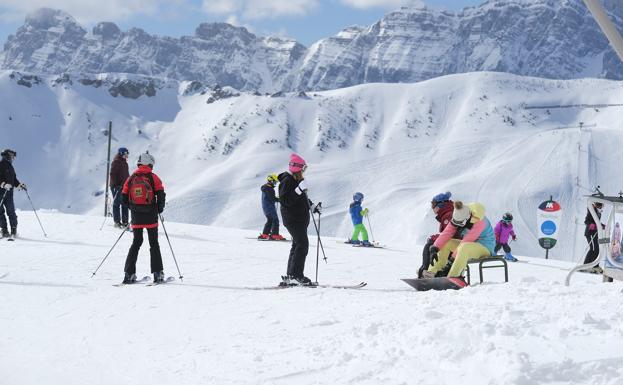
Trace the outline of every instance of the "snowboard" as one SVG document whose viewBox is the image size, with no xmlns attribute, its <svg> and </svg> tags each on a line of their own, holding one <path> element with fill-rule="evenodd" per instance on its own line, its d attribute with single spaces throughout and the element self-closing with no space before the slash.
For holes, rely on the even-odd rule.
<svg viewBox="0 0 623 385">
<path fill-rule="evenodd" d="M 439 290 L 437 291 L 446 290 L 457 290 L 463 288 L 467 286 L 466 282 L 463 279 L 454 277 L 434 277 L 436 278 L 406 279 L 401 279 L 406 283 L 418 291 Z"/>
</svg>

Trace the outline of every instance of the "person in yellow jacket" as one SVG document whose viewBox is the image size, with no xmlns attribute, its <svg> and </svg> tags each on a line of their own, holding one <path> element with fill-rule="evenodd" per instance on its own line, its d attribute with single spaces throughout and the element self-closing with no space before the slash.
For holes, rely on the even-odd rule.
<svg viewBox="0 0 623 385">
<path fill-rule="evenodd" d="M 447 264 L 450 253 L 454 255 L 454 260 L 448 273 L 447 277 L 460 277 L 470 259 L 488 257 L 494 254 L 495 237 L 493 228 L 489 220 L 485 215 L 485 207 L 480 203 L 474 202 L 466 205 L 460 201 L 455 201 L 453 214 L 451 221 L 430 248 L 431 264 L 425 278 L 435 277 Z"/>
</svg>

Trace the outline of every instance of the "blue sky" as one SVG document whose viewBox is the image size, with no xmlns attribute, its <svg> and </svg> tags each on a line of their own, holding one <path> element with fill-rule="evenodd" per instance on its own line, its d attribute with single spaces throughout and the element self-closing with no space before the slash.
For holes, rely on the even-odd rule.
<svg viewBox="0 0 623 385">
<path fill-rule="evenodd" d="M 233 24 L 245 26 L 258 35 L 277 35 L 291 37 L 306 45 L 325 37 L 330 36 L 349 25 L 369 25 L 380 19 L 385 13 L 402 5 L 417 3 L 422 0 L 0 0 L 0 41 L 4 43 L 8 35 L 14 32 L 23 22 L 25 15 L 32 10 L 43 6 L 60 9 L 69 13 L 85 26 L 89 27 L 96 21 L 114 21 L 124 30 L 133 27 L 139 27 L 153 34 L 172 36 L 192 35 L 198 23 L 209 21 L 225 21 Z M 424 3 L 432 7 L 454 10 L 459 10 L 466 6 L 477 5 L 485 0 L 423 0 Z"/>
</svg>

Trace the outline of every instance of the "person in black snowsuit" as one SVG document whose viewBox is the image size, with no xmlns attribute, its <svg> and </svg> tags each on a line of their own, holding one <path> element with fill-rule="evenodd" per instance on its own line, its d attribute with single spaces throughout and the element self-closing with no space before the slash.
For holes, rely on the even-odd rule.
<svg viewBox="0 0 623 385">
<path fill-rule="evenodd" d="M 263 212 L 267 219 L 262 232 L 257 239 L 284 240 L 284 239 L 279 233 L 279 219 L 275 205 L 279 200 L 275 194 L 275 187 L 278 182 L 278 175 L 272 174 L 267 177 L 267 183 L 261 186 L 262 198 L 262 206 Z"/>
<path fill-rule="evenodd" d="M 599 248 L 597 230 L 597 225 L 594 220 L 594 219 L 589 210 L 587 210 L 587 214 L 584 221 L 585 227 L 586 225 L 584 234 L 586 239 L 589 244 L 589 248 L 587 253 L 585 257 L 584 264 L 588 264 L 594 261 L 598 258 L 599 254 Z M 598 218 L 601 218 L 601 211 L 603 207 L 602 203 L 596 202 L 593 206 L 597 214 Z"/>
<path fill-rule="evenodd" d="M 310 221 L 310 208 L 314 208 L 315 212 L 320 212 L 320 205 L 314 205 L 309 200 L 306 193 L 307 189 L 304 179 L 303 174 L 307 167 L 305 161 L 298 155 L 292 153 L 289 165 L 289 171 L 282 173 L 278 176 L 279 182 L 279 198 L 281 205 L 281 213 L 284 224 L 292 238 L 292 246 L 289 255 L 287 270 L 287 275 L 284 279 L 285 284 L 294 283 L 308 285 L 312 283 L 310 279 L 304 275 L 305 261 L 308 253 L 309 243 L 307 231 Z"/>
<path fill-rule="evenodd" d="M 15 188 L 23 190 L 27 190 L 26 185 L 18 180 L 12 163 L 16 156 L 16 151 L 9 149 L 5 149 L 0 155 L 2 159 L 0 161 L 0 229 L 1 237 L 7 237 L 10 235 L 16 236 L 18 221 L 15 209 L 13 193 Z M 9 235 L 5 214 L 5 210 L 8 217 L 11 228 L 11 232 Z"/>
<path fill-rule="evenodd" d="M 127 206 L 123 204 L 121 191 L 124 185 L 126 180 L 129 176 L 129 167 L 127 161 L 129 154 L 128 148 L 122 147 L 118 149 L 118 153 L 111 164 L 110 173 L 110 187 L 113 198 L 112 210 L 114 223 L 117 228 L 128 227 L 129 210 Z"/>
</svg>

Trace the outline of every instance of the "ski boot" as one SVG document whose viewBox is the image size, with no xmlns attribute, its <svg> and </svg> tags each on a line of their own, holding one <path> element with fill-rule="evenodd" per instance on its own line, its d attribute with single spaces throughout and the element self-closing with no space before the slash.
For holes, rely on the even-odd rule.
<svg viewBox="0 0 623 385">
<path fill-rule="evenodd" d="M 507 261 L 516 262 L 519 260 L 517 259 L 510 253 L 505 253 L 505 258 Z"/>
<path fill-rule="evenodd" d="M 355 240 L 349 239 L 345 242 L 346 244 L 359 245 L 361 242 L 359 240 Z"/>
<path fill-rule="evenodd" d="M 122 282 L 124 284 L 130 284 L 135 283 L 137 279 L 135 274 L 133 274 L 125 273 L 124 278 Z"/>
<path fill-rule="evenodd" d="M 294 283 L 300 286 L 311 286 L 313 285 L 311 279 L 302 275 L 300 276 L 291 276 L 290 278 L 290 282 L 293 283 Z"/>
<path fill-rule="evenodd" d="M 374 245 L 367 240 L 363 240 L 365 241 L 362 241 L 361 245 L 364 247 L 374 247 Z"/>
<path fill-rule="evenodd" d="M 165 282 L 165 278 L 163 270 L 158 272 L 154 272 L 153 275 L 153 283 L 163 283 Z"/>
<path fill-rule="evenodd" d="M 278 234 L 274 234 L 270 235 L 270 240 L 281 241 L 285 240 L 286 239 L 282 236 Z"/>
<path fill-rule="evenodd" d="M 2 228 L 0 231 L 0 238 L 8 238 L 10 235 L 6 228 Z"/>
<path fill-rule="evenodd" d="M 258 240 L 267 240 L 269 239 L 269 235 L 263 233 L 258 236 Z"/>
<path fill-rule="evenodd" d="M 120 223 L 122 222 L 114 222 L 114 227 L 117 228 L 123 228 L 122 224 Z"/>
<path fill-rule="evenodd" d="M 282 281 L 280 282 L 278 286 L 283 287 L 291 286 L 290 276 L 288 275 L 283 275 L 285 276 L 281 276 Z"/>
</svg>

